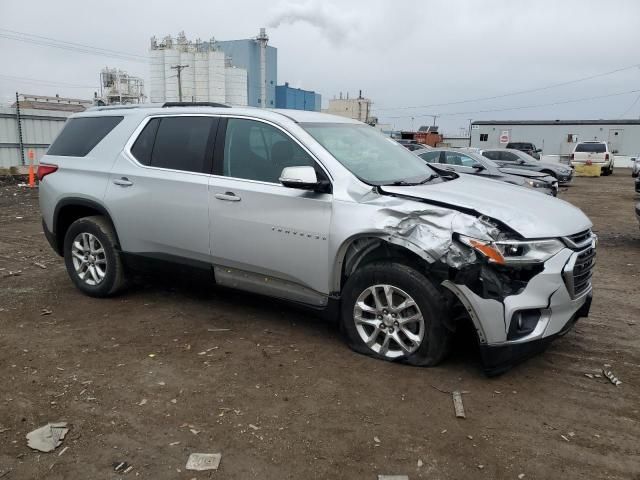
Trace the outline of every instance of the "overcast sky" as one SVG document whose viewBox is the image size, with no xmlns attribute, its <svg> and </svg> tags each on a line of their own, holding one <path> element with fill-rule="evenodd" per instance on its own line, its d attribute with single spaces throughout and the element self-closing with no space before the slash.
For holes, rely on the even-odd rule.
<svg viewBox="0 0 640 480">
<path fill-rule="evenodd" d="M 527 90 L 596 75 L 640 63 L 640 0 L 544 0 L 451 0 L 443 1 L 325 0 L 270 2 L 255 0 L 150 1 L 28 0 L 0 2 L 0 36 L 7 29 L 144 56 L 148 55 L 149 37 L 185 32 L 189 39 L 215 37 L 222 40 L 257 36 L 258 28 L 266 25 L 271 45 L 278 48 L 278 81 L 321 92 L 324 102 L 343 91 L 354 95 L 360 90 L 374 102 L 374 115 L 400 129 L 434 122 L 428 115 L 440 115 L 436 122 L 448 133 L 457 133 L 472 119 L 541 119 L 640 118 L 640 67 L 568 85 L 525 94 L 452 105 L 427 106 Z M 90 98 L 97 88 L 99 71 L 104 66 L 117 67 L 148 79 L 148 64 L 74 52 L 0 38 L 0 99 L 4 105 L 17 92 Z M 606 95 L 611 96 L 556 105 L 536 106 Z M 38 79 L 42 83 L 29 83 L 12 77 Z M 499 111 L 494 110 L 534 105 L 536 107 Z"/>
</svg>

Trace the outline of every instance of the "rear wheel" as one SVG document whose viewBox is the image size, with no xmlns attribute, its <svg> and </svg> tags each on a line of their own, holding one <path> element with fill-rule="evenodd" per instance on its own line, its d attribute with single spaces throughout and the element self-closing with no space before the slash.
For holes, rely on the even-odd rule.
<svg viewBox="0 0 640 480">
<path fill-rule="evenodd" d="M 120 253 L 116 248 L 117 242 L 114 230 L 109 221 L 101 216 L 92 216 L 79 219 L 72 223 L 65 235 L 64 246 L 64 253 L 65 265 L 69 276 L 78 289 L 89 296 L 104 297 L 117 293 L 125 284 L 125 275 Z"/>
<path fill-rule="evenodd" d="M 341 313 L 343 331 L 351 348 L 356 351 L 373 357 L 390 361 L 403 361 L 413 365 L 434 366 L 443 360 L 448 350 L 451 334 L 444 326 L 443 321 L 442 298 L 431 282 L 422 274 L 410 267 L 399 263 L 387 262 L 374 262 L 355 272 L 348 280 L 343 291 Z"/>
</svg>

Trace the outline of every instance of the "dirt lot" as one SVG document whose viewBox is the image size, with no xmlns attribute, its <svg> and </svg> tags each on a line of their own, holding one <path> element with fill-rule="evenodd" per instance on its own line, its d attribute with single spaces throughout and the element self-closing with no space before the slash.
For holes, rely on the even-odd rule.
<svg viewBox="0 0 640 480">
<path fill-rule="evenodd" d="M 640 231 L 633 213 L 633 186 L 628 170 L 619 170 L 611 177 L 578 179 L 560 195 L 583 209 L 593 220 L 600 239 L 592 314 L 547 351 L 499 377 L 488 379 L 482 374 L 477 353 L 459 341 L 450 359 L 439 368 L 421 369 L 372 360 L 349 351 L 334 328 L 311 313 L 280 302 L 218 288 L 146 280 L 115 299 L 97 300 L 81 295 L 68 280 L 61 259 L 51 252 L 41 232 L 36 191 L 0 183 L 0 464 L 1 479 L 55 479 L 140 477 L 158 479 L 245 479 L 322 478 L 376 479 L 378 474 L 407 474 L 411 479 L 586 478 L 640 479 Z M 27 448 L 25 434 L 50 421 L 69 421 L 70 432 L 56 453 L 40 454 Z M 191 452 L 222 452 L 222 462 L 217 473 L 184 471 L 187 458 Z M 451 398 L 431 386 L 444 390 L 463 390 L 467 419 L 455 419 Z M 598 373 L 606 363 L 624 383 L 617 388 L 602 378 L 587 378 L 584 373 Z M 113 462 L 126 461 L 135 468 L 124 476 L 113 471 Z"/>
</svg>

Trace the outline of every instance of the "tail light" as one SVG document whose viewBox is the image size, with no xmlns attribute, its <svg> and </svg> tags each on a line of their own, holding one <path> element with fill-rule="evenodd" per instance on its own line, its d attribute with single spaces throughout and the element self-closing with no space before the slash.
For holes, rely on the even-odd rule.
<svg viewBox="0 0 640 480">
<path fill-rule="evenodd" d="M 55 165 L 41 164 L 38 167 L 37 171 L 37 175 L 38 181 L 42 181 L 44 177 L 48 175 L 57 171 L 59 166 Z"/>
<path fill-rule="evenodd" d="M 605 160 L 609 160 L 609 155 L 607 152 L 605 155 Z"/>
</svg>

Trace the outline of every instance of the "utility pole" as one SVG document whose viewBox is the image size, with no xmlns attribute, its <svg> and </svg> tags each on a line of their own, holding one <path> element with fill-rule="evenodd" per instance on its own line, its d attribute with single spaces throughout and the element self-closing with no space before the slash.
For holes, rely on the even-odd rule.
<svg viewBox="0 0 640 480">
<path fill-rule="evenodd" d="M 472 128 L 472 119 L 470 118 L 468 119 L 469 123 L 468 133 L 469 139 L 469 147 L 471 147 L 471 142 Z"/>
<path fill-rule="evenodd" d="M 22 131 L 21 118 L 20 106 L 19 95 L 16 91 L 16 113 L 17 125 L 19 145 L 20 151 L 21 165 L 25 165 L 23 135 Z"/>
<path fill-rule="evenodd" d="M 438 115 L 428 115 L 431 116 L 433 119 L 433 127 L 437 126 L 436 125 L 436 119 L 440 116 Z"/>
<path fill-rule="evenodd" d="M 178 64 L 170 67 L 171 69 L 175 69 L 177 71 L 178 87 L 179 102 L 182 102 L 182 96 L 181 77 L 181 73 L 183 69 L 189 67 L 189 65 L 182 65 Z"/>
</svg>

